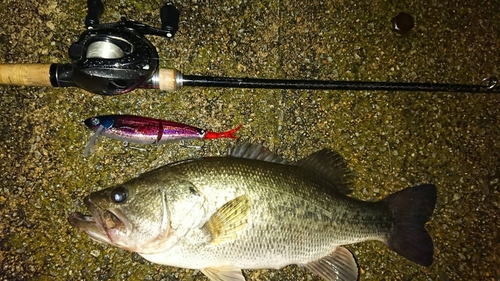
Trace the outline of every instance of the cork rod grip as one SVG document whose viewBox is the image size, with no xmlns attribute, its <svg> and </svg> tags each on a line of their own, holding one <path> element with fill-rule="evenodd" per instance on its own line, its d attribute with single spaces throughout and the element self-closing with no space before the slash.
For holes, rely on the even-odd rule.
<svg viewBox="0 0 500 281">
<path fill-rule="evenodd" d="M 0 84 L 12 85 L 31 86 L 37 86 L 48 87 L 52 86 L 50 80 L 50 64 L 0 64 Z"/>
<path fill-rule="evenodd" d="M 179 72 L 177 70 L 173 69 L 165 69 L 161 68 L 163 69 L 159 69 L 159 88 L 160 90 L 169 91 L 174 91 L 180 88 L 177 80 L 179 76 Z"/>
</svg>

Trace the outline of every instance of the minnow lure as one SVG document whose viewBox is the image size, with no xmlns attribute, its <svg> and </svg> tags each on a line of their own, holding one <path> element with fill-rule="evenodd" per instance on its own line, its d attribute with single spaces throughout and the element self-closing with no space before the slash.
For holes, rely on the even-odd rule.
<svg viewBox="0 0 500 281">
<path fill-rule="evenodd" d="M 84 156 L 89 155 L 97 137 L 103 136 L 118 140 L 141 144 L 162 144 L 167 142 L 194 139 L 205 139 L 207 140 L 221 138 L 231 138 L 236 139 L 235 133 L 243 126 L 241 124 L 234 129 L 222 132 L 213 132 L 185 124 L 171 121 L 131 115 L 105 115 L 88 118 L 84 122 L 87 127 L 95 132 L 85 149 Z"/>
</svg>

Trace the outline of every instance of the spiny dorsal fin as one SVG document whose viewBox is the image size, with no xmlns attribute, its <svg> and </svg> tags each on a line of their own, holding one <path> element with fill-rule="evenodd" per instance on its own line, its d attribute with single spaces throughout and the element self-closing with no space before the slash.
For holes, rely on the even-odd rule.
<svg viewBox="0 0 500 281">
<path fill-rule="evenodd" d="M 335 189 L 344 194 L 347 194 L 351 193 L 349 186 L 352 180 L 353 175 L 343 157 L 336 152 L 329 149 L 323 149 L 310 155 L 309 156 L 298 161 L 296 165 L 303 167 L 317 174 L 334 186 Z"/>
<path fill-rule="evenodd" d="M 229 150 L 229 156 L 239 158 L 253 159 L 260 160 L 268 162 L 283 164 L 287 163 L 283 158 L 272 152 L 263 146 L 259 144 L 253 143 L 241 143 Z"/>
<path fill-rule="evenodd" d="M 229 242 L 237 238 L 238 236 L 238 232 L 242 230 L 248 223 L 248 214 L 250 210 L 250 199 L 248 195 L 242 195 L 226 203 L 214 213 L 208 221 L 202 226 L 202 230 L 206 231 L 211 237 L 211 244 L 219 244 Z"/>
</svg>

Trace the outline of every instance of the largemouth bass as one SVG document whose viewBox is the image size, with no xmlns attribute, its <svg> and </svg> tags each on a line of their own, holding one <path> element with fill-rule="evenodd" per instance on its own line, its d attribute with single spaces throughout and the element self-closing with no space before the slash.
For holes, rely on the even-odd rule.
<svg viewBox="0 0 500 281">
<path fill-rule="evenodd" d="M 350 173 L 345 161 L 338 153 L 325 149 L 315 153 L 293 164 L 286 163 L 282 158 L 257 145 L 243 144 L 234 148 L 228 157 L 211 157 L 182 161 L 161 167 L 122 184 L 90 194 L 83 200 L 92 216 L 74 212 L 69 217 L 70 224 L 84 231 L 94 240 L 136 252 L 151 262 L 185 268 L 198 269 L 213 281 L 245 280 L 240 269 L 281 268 L 290 264 L 303 265 L 326 280 L 358 280 L 358 267 L 352 253 L 342 246 L 369 240 L 382 241 L 391 249 L 408 259 L 424 266 L 432 265 L 434 249 L 431 238 L 424 227 L 432 214 L 436 203 L 436 187 L 431 184 L 420 185 L 397 192 L 378 202 L 361 201 L 347 196 Z"/>
</svg>

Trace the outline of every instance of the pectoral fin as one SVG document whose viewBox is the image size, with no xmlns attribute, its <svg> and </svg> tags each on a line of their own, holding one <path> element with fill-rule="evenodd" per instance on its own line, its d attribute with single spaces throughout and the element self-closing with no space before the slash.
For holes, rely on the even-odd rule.
<svg viewBox="0 0 500 281">
<path fill-rule="evenodd" d="M 358 278 L 358 267 L 353 255 L 350 251 L 343 247 L 337 247 L 332 253 L 318 260 L 317 260 L 304 265 L 314 273 L 320 276 L 324 279 L 328 281 L 356 281 Z"/>
<path fill-rule="evenodd" d="M 212 281 L 245 281 L 245 279 L 243 275 L 242 274 L 241 269 L 231 266 L 223 266 L 219 267 L 211 267 L 199 270 L 204 274 Z"/>
<path fill-rule="evenodd" d="M 248 214 L 250 210 L 250 198 L 246 195 L 242 195 L 224 204 L 201 228 L 211 236 L 211 244 L 219 244 L 229 242 L 237 238 L 239 233 L 248 223 Z"/>
</svg>

